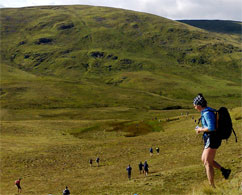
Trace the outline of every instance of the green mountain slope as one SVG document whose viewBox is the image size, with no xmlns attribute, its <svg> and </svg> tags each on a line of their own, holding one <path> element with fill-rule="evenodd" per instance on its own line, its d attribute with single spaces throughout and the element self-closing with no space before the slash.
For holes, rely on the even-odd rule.
<svg viewBox="0 0 242 195">
<path fill-rule="evenodd" d="M 86 6 L 47 6 L 45 7 L 32 7 L 16 9 L 1 9 L 1 36 L 2 96 L 1 100 L 3 109 L 52 109 L 110 107 L 124 107 L 134 109 L 145 109 L 160 110 L 174 108 L 189 108 L 192 97 L 199 92 L 204 92 L 211 102 L 220 104 L 226 102 L 231 107 L 240 105 L 241 79 L 241 47 L 239 37 L 216 34 L 211 33 L 174 21 L 153 15 L 113 8 Z M 24 77 L 27 73 L 36 79 L 29 79 L 27 83 Z M 15 78 L 11 81 L 7 75 L 11 75 Z M 14 73 L 12 68 L 20 73 Z"/>
<path fill-rule="evenodd" d="M 177 68 L 178 65 L 202 66 L 207 69 L 209 67 L 214 74 L 219 75 L 228 68 L 232 71 L 236 72 L 239 58 L 238 54 L 240 53 L 239 43 L 226 37 L 216 37 L 212 34 L 198 30 L 180 23 L 156 16 L 124 10 L 100 7 L 78 6 L 66 6 L 62 7 L 37 7 L 18 9 L 2 9 L 1 20 L 2 26 L 1 30 L 3 47 L 2 50 L 3 59 L 9 60 L 20 68 L 29 71 L 59 75 L 69 75 L 72 73 L 79 77 L 85 73 L 95 72 L 102 73 L 107 73 L 115 71 L 157 70 L 170 69 Z M 216 67 L 220 71 L 215 71 Z"/>
</svg>

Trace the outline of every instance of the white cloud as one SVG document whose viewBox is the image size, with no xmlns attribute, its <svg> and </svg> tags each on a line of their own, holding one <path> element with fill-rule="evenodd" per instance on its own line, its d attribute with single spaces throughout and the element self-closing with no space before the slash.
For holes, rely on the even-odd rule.
<svg viewBox="0 0 242 195">
<path fill-rule="evenodd" d="M 151 13 L 172 19 L 213 19 L 236 20 L 242 20 L 242 4 L 241 0 L 101 0 L 103 1 L 97 0 L 40 0 L 9 0 L 2 3 L 2 7 L 22 7 L 26 6 L 49 5 L 59 5 L 78 4 L 89 5 L 104 6 L 120 8 Z"/>
</svg>

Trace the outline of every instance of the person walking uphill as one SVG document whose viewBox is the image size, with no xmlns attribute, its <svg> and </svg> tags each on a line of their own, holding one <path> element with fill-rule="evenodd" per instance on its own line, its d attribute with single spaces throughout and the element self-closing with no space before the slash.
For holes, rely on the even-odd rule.
<svg viewBox="0 0 242 195">
<path fill-rule="evenodd" d="M 218 136 L 217 137 L 215 132 L 216 130 L 216 121 L 215 110 L 209 107 L 207 107 L 207 102 L 203 96 L 202 94 L 198 94 L 198 96 L 194 98 L 193 105 L 194 103 L 194 107 L 197 111 L 201 112 L 201 117 L 202 127 L 196 127 L 195 131 L 199 134 L 199 133 L 203 133 L 204 147 L 204 148 L 201 159 L 205 167 L 207 176 L 209 182 L 212 187 L 215 187 L 214 180 L 214 167 L 220 170 L 225 179 L 228 179 L 229 176 L 231 171 L 230 169 L 226 169 L 222 167 L 219 163 L 214 160 L 215 158 L 216 151 L 219 147 L 221 144 L 221 140 Z"/>
<path fill-rule="evenodd" d="M 16 185 L 18 189 L 18 193 L 21 193 L 22 189 L 20 185 L 21 179 L 20 177 L 19 179 L 15 181 L 15 185 Z"/>
<path fill-rule="evenodd" d="M 99 167 L 100 158 L 98 156 L 96 159 L 97 166 Z"/>
<path fill-rule="evenodd" d="M 159 147 L 156 147 L 157 156 L 158 155 L 159 155 L 160 150 Z"/>
<path fill-rule="evenodd" d="M 143 166 L 144 166 L 141 161 L 138 166 L 139 166 L 140 175 L 143 171 L 144 174 Z"/>
<path fill-rule="evenodd" d="M 153 148 L 151 147 L 149 151 L 150 151 L 150 156 L 153 156 Z"/>
<path fill-rule="evenodd" d="M 67 186 L 66 187 L 64 191 L 63 189 L 63 195 L 70 195 L 70 192 Z"/>
<path fill-rule="evenodd" d="M 93 161 L 94 160 L 90 159 L 89 160 L 90 167 L 92 167 Z"/>
<path fill-rule="evenodd" d="M 145 176 L 147 176 L 149 171 L 149 166 L 146 160 L 144 163 L 144 170 Z"/>
<path fill-rule="evenodd" d="M 131 175 L 132 167 L 129 165 L 126 169 L 128 173 L 128 179 L 130 180 L 131 179 Z"/>
</svg>

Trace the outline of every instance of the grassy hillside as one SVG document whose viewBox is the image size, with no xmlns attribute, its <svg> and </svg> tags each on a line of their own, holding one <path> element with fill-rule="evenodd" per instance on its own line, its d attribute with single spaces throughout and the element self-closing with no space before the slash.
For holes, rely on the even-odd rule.
<svg viewBox="0 0 242 195">
<path fill-rule="evenodd" d="M 48 6 L 44 7 L 32 7 L 17 9 L 1 9 L 1 78 L 2 108 L 10 110 L 33 109 L 61 109 L 58 116 L 62 115 L 63 109 L 83 108 L 87 109 L 99 107 L 110 108 L 121 106 L 130 111 L 134 109 L 151 110 L 149 109 L 160 110 L 173 107 L 188 108 L 194 95 L 199 92 L 205 93 L 211 103 L 225 104 L 230 107 L 239 106 L 241 93 L 241 41 L 234 37 L 211 33 L 177 22 L 153 15 L 113 8 L 86 6 Z M 78 113 L 71 111 L 74 115 L 81 117 Z M 14 73 L 11 80 L 9 75 Z M 29 75 L 29 79 L 24 77 Z"/>
<path fill-rule="evenodd" d="M 242 23 L 238 21 L 220 20 L 177 20 L 180 22 L 188 24 L 192 26 L 200 28 L 208 31 L 220 33 L 235 34 L 241 35 Z"/>
<path fill-rule="evenodd" d="M 2 45 L 4 45 L 1 50 L 2 60 L 21 69 L 32 72 L 36 74 L 55 75 L 72 79 L 80 79 L 86 76 L 95 76 L 99 77 L 113 74 L 122 71 L 140 71 L 167 72 L 182 75 L 186 72 L 194 73 L 198 68 L 201 73 L 205 73 L 210 75 L 237 81 L 240 81 L 238 72 L 241 49 L 240 41 L 225 35 L 212 34 L 177 22 L 153 15 L 118 9 L 101 7 L 83 6 L 56 6 L 52 7 L 34 7 L 18 9 L 1 9 L 1 25 Z M 229 73 L 224 73 L 230 69 Z"/>
<path fill-rule="evenodd" d="M 100 80 L 86 79 L 79 81 L 73 81 L 52 77 L 37 76 L 7 65 L 2 65 L 1 92 L 1 119 L 6 120 L 41 119 L 114 119 L 135 119 L 156 117 L 157 111 L 161 117 L 174 116 L 182 112 L 193 112 L 192 101 L 191 96 L 195 96 L 200 91 L 205 92 L 209 103 L 217 108 L 223 105 L 231 108 L 240 104 L 240 86 L 233 82 L 217 79 L 204 75 L 193 83 L 187 79 L 182 79 L 177 76 L 162 73 L 158 74 L 153 74 L 147 71 L 123 73 L 119 75 L 114 79 L 106 78 L 106 83 L 102 83 Z M 125 76 L 128 80 L 115 85 L 115 82 L 123 79 Z M 199 85 L 201 80 L 202 86 Z M 150 82 L 146 83 L 147 79 Z"/>
<path fill-rule="evenodd" d="M 23 194 L 60 194 L 64 187 L 68 185 L 72 194 L 94 195 L 99 194 L 120 194 L 124 195 L 136 193 L 140 195 L 167 194 L 239 194 L 241 179 L 241 116 L 241 108 L 231 110 L 235 129 L 238 135 L 238 143 L 235 143 L 233 134 L 228 143 L 224 142 L 218 151 L 216 159 L 224 166 L 233 169 L 229 181 L 223 179 L 219 171 L 215 170 L 215 181 L 217 185 L 216 190 L 209 188 L 204 169 L 200 160 L 202 149 L 202 142 L 201 135 L 196 135 L 193 129 L 195 125 L 192 116 L 177 116 L 168 122 L 164 119 L 150 120 L 132 122 L 121 120 L 37 120 L 1 121 L 1 183 L 1 194 L 12 194 L 16 192 L 14 181 L 17 177 L 22 177 Z M 147 160 L 150 167 L 150 174 L 146 177 L 138 172 L 138 162 Z M 130 136 L 132 129 L 136 128 L 143 132 L 147 130 L 148 125 L 152 130 L 158 127 L 160 131 L 151 132 L 134 137 Z M 129 163 L 133 167 L 132 180 L 128 181 L 126 169 Z M 154 148 L 159 146 L 161 152 L 150 157 L 149 150 L 150 146 Z M 91 157 L 94 161 L 98 155 L 101 159 L 99 168 L 95 162 L 91 168 L 88 162 Z"/>
<path fill-rule="evenodd" d="M 1 43 L 1 72 L 0 102 L 1 108 L 0 141 L 1 171 L 0 194 L 13 194 L 17 191 L 13 181 L 22 176 L 23 194 L 60 194 L 65 186 L 69 186 L 72 194 L 140 194 L 222 194 L 238 194 L 241 172 L 241 160 L 240 149 L 241 143 L 241 41 L 240 36 L 213 33 L 171 20 L 153 15 L 113 8 L 86 6 L 46 6 L 14 9 L 1 9 L 0 19 Z M 217 160 L 233 170 L 230 180 L 226 181 L 216 172 L 217 190 L 209 189 L 200 158 L 202 148 L 201 137 L 194 134 L 194 118 L 199 116 L 193 108 L 192 99 L 198 93 L 203 93 L 211 107 L 227 106 L 230 110 L 239 140 L 237 145 L 232 138 L 218 150 Z M 148 177 L 138 173 L 138 163 L 147 159 L 150 166 L 150 173 Z M 89 167 L 88 160 L 97 156 L 101 157 L 101 166 Z M 150 146 L 160 146 L 161 155 L 148 156 Z M 125 168 L 130 164 L 133 168 L 132 180 L 128 182 Z"/>
</svg>

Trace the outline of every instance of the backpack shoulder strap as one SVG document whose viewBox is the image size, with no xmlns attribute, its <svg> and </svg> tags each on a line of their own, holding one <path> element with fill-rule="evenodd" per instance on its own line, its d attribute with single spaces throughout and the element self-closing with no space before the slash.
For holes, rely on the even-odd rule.
<svg viewBox="0 0 242 195">
<path fill-rule="evenodd" d="M 232 129 L 233 133 L 235 137 L 235 142 L 237 142 L 237 137 L 235 132 L 233 128 Z"/>
<path fill-rule="evenodd" d="M 218 117 L 218 111 L 217 110 L 213 111 L 212 110 L 208 110 L 209 112 L 213 112 L 215 114 L 216 118 L 216 130 L 218 126 L 218 119 L 219 115 Z M 201 116 L 198 120 L 197 126 L 198 125 L 199 125 L 201 121 L 201 117 L 202 118 Z"/>
<path fill-rule="evenodd" d="M 219 118 L 219 113 L 216 109 L 215 114 L 216 119 L 215 117 L 216 123 L 215 126 L 216 124 L 216 129 L 217 131 L 219 124 L 218 126 Z"/>
</svg>

